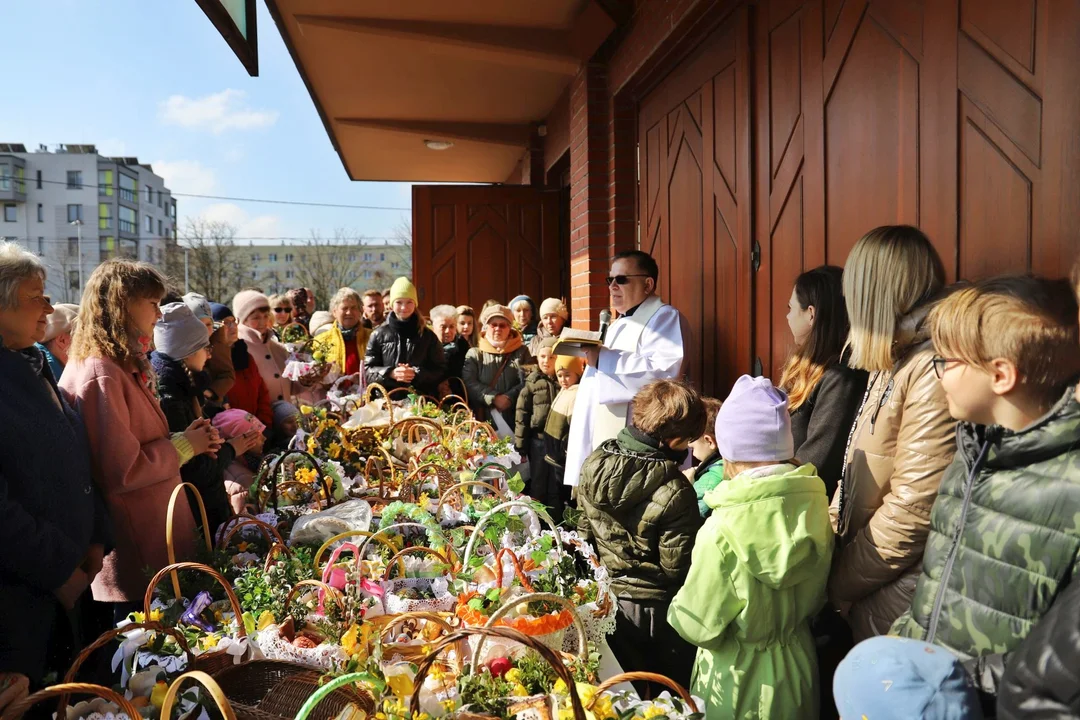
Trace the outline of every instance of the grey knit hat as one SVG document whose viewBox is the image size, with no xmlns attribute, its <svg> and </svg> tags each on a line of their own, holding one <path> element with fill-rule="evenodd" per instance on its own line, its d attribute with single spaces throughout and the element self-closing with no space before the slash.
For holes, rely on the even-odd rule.
<svg viewBox="0 0 1080 720">
<path fill-rule="evenodd" d="M 205 296 L 197 293 L 187 293 L 182 298 L 183 301 L 192 312 L 196 318 L 202 321 L 207 319 L 214 320 L 211 305 Z M 221 328 L 221 323 L 214 322 L 214 329 Z"/>
<path fill-rule="evenodd" d="M 156 323 L 154 333 L 155 350 L 173 359 L 181 360 L 210 345 L 206 327 L 195 315 L 185 303 L 171 303 L 161 308 L 162 318 Z"/>
</svg>

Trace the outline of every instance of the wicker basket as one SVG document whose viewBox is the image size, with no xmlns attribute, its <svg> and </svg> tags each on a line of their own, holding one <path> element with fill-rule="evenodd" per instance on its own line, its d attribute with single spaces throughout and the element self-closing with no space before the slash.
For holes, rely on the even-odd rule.
<svg viewBox="0 0 1080 720">
<path fill-rule="evenodd" d="M 209 558 L 213 555 L 213 544 L 211 538 L 211 531 L 208 527 L 208 521 L 204 502 L 198 489 L 190 483 L 180 483 L 172 492 L 167 509 L 166 526 L 166 542 L 167 558 L 170 565 L 177 563 L 174 540 L 174 520 L 176 509 L 176 504 L 184 489 L 189 490 L 196 501 L 202 523 L 202 533 Z M 181 595 L 178 574 L 173 572 L 171 578 L 175 597 L 179 598 Z"/>
<path fill-rule="evenodd" d="M 311 694 L 295 716 L 295 720 L 307 720 L 311 717 L 329 720 L 338 716 L 341 711 L 328 713 L 320 709 L 321 704 L 331 698 L 347 686 L 357 687 L 361 682 L 374 687 L 377 693 L 381 694 L 385 686 L 382 681 L 366 673 L 351 673 L 337 678 L 324 685 Z M 365 710 L 369 717 L 374 715 L 375 705 L 373 700 L 369 709 L 365 706 L 361 708 Z M 368 693 L 367 689 L 363 689 L 363 693 Z"/>
<path fill-rule="evenodd" d="M 420 709 L 420 695 L 426 676 L 437 661 L 443 651 L 454 646 L 462 641 L 476 637 L 482 640 L 488 638 L 497 638 L 520 644 L 536 652 L 549 663 L 567 687 L 575 720 L 585 720 L 586 716 L 571 673 L 557 653 L 536 639 L 506 627 L 487 627 L 483 628 L 462 628 L 443 638 L 434 645 L 431 652 L 419 664 L 415 678 L 410 706 L 411 713 L 415 715 Z"/>
<path fill-rule="evenodd" d="M 602 693 L 624 682 L 633 682 L 637 683 L 644 682 L 661 685 L 675 692 L 687 705 L 692 713 L 700 712 L 696 702 L 687 690 L 678 683 L 665 676 L 648 672 L 626 672 L 609 677 L 597 687 L 597 691 L 592 700 L 584 709 L 590 710 Z"/>
<path fill-rule="evenodd" d="M 121 694 L 111 689 L 99 685 L 84 683 L 66 683 L 46 688 L 10 705 L 0 717 L 4 720 L 17 720 L 23 717 L 28 710 L 41 701 L 57 697 L 66 697 L 71 694 L 87 694 L 102 698 L 118 706 L 121 712 L 127 715 L 130 720 L 137 720 L 141 717 L 137 708 Z"/>
<path fill-rule="evenodd" d="M 334 503 L 332 483 L 323 472 L 320 461 L 308 452 L 300 450 L 290 450 L 275 456 L 264 459 L 253 484 L 257 487 L 258 509 L 261 513 L 269 509 L 278 511 L 279 488 L 302 484 L 294 481 L 281 481 L 278 476 L 284 471 L 284 462 L 295 455 L 306 459 L 316 471 L 319 485 L 325 505 L 323 509 L 328 508 Z M 269 478 L 269 488 L 264 488 L 263 484 Z M 268 491 L 264 496 L 264 489 Z"/>
<path fill-rule="evenodd" d="M 382 645 L 384 658 L 393 661 L 400 660 L 411 663 L 417 663 L 425 657 L 424 647 L 435 641 L 435 638 L 417 643 L 399 643 L 391 641 L 393 630 L 411 622 L 422 621 L 436 625 L 443 636 L 448 635 L 454 631 L 454 627 L 450 623 L 453 617 L 445 613 L 421 612 L 411 612 L 395 615 L 388 615 L 378 619 L 381 623 L 380 638 Z"/>
<path fill-rule="evenodd" d="M 238 599 L 229 581 L 214 569 L 206 565 L 192 562 L 181 562 L 168 565 L 157 572 L 148 584 L 144 597 L 144 613 L 149 617 L 156 587 L 165 576 L 172 574 L 175 583 L 177 570 L 196 570 L 206 573 L 216 580 L 223 588 L 235 617 L 238 628 L 238 638 L 246 639 L 247 633 L 243 619 L 243 613 Z M 224 650 L 203 653 L 196 657 L 195 668 L 212 674 L 234 664 L 233 657 Z M 179 591 L 176 595 L 178 603 L 181 596 Z"/>
</svg>

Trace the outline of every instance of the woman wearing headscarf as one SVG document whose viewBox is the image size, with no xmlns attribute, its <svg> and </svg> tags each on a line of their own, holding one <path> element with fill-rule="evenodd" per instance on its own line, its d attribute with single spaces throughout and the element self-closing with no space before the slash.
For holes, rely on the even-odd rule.
<svg viewBox="0 0 1080 720">
<path fill-rule="evenodd" d="M 566 324 L 570 315 L 564 302 L 557 298 L 546 298 L 541 305 L 539 323 L 537 327 L 537 334 L 528 342 L 530 353 L 535 358 L 543 341 L 549 338 L 558 338 Z"/>
<path fill-rule="evenodd" d="M 519 295 L 511 300 L 509 307 L 513 315 L 513 323 L 522 336 L 523 343 L 528 345 L 537 334 L 537 316 L 535 302 L 528 295 Z"/>
<path fill-rule="evenodd" d="M 510 415 L 516 407 L 518 396 L 524 385 L 525 375 L 520 368 L 531 359 L 528 350 L 524 347 L 520 332 L 512 326 L 513 313 L 507 306 L 493 305 L 482 312 L 481 320 L 484 330 L 477 347 L 468 350 L 462 376 L 468 390 L 470 405 L 478 417 L 488 417 L 493 409 L 501 412 L 509 425 L 512 419 Z"/>
</svg>

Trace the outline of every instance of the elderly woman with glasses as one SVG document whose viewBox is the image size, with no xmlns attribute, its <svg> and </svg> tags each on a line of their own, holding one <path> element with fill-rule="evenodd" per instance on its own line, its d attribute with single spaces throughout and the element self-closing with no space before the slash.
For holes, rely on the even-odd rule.
<svg viewBox="0 0 1080 720">
<path fill-rule="evenodd" d="M 35 344 L 44 340 L 52 307 L 45 295 L 46 268 L 38 257 L 13 243 L 0 242 L 0 426 L 9 430 L 9 440 L 0 456 L 0 673 L 24 674 L 37 686 L 45 674 L 50 634 L 63 609 L 71 610 L 102 567 L 102 559 L 109 542 L 106 507 L 93 482 L 90 449 L 82 419 L 58 387 L 48 364 Z"/>
<path fill-rule="evenodd" d="M 513 327 L 513 313 L 508 307 L 495 304 L 482 311 L 480 320 L 484 330 L 477 346 L 468 351 L 462 372 L 462 377 L 467 388 L 469 403 L 476 415 L 482 418 L 489 418 L 492 411 L 499 411 L 508 426 L 512 428 L 514 412 L 519 394 L 523 388 L 526 374 L 521 369 L 531 358 L 519 331 Z"/>
</svg>

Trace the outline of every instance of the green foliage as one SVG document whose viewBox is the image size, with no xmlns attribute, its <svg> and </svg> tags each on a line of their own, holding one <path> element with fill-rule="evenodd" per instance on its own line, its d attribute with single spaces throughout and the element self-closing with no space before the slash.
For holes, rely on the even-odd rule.
<svg viewBox="0 0 1080 720">
<path fill-rule="evenodd" d="M 492 716 L 508 720 L 509 697 L 513 686 L 503 678 L 493 677 L 486 668 L 475 674 L 466 672 L 459 677 L 458 686 L 461 701 L 474 713 Z"/>
</svg>

